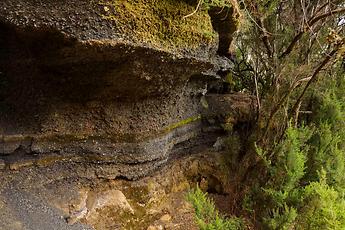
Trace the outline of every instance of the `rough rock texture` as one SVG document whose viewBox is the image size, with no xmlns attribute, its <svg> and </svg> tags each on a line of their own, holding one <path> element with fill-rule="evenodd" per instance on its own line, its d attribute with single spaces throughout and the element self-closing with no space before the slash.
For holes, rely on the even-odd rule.
<svg viewBox="0 0 345 230">
<path fill-rule="evenodd" d="M 246 94 L 240 93 L 235 93 L 233 94 L 225 94 L 221 95 L 213 94 L 208 94 L 206 97 L 207 104 L 207 108 L 203 110 L 203 115 L 206 119 L 208 117 L 212 119 L 216 118 L 218 123 L 223 124 L 235 124 L 243 122 L 249 122 L 255 120 L 256 113 L 257 109 L 257 100 L 254 96 L 250 96 Z"/>
<path fill-rule="evenodd" d="M 5 0 L 1 2 L 0 14 L 3 22 L 16 26 L 21 29 L 36 29 L 40 31 L 52 31 L 80 41 L 103 40 L 109 40 L 123 43 L 140 44 L 141 47 L 152 47 L 175 52 L 181 56 L 193 56 L 199 58 L 209 59 L 210 53 L 215 51 L 216 39 L 216 34 L 213 30 L 210 17 L 205 10 L 197 12 L 193 17 L 183 18 L 187 15 L 195 10 L 196 1 L 170 0 L 161 1 L 149 0 L 128 1 L 124 0 L 61 0 L 58 2 L 51 0 L 30 0 L 26 1 L 20 0 Z M 231 22 L 235 27 L 235 19 Z"/>
<path fill-rule="evenodd" d="M 90 170 L 87 166 L 79 165 L 70 168 L 65 164 L 56 164 L 52 167 L 30 167 L 24 168 L 20 171 L 12 171 L 8 173 L 0 172 L 2 184 L 0 188 L 0 229 L 9 230 L 15 229 L 26 230 L 94 229 L 99 230 L 130 229 L 146 230 L 150 226 L 162 226 L 166 229 L 189 229 L 194 230 L 198 229 L 194 221 L 194 212 L 185 199 L 185 191 L 203 180 L 206 184 L 205 191 L 217 191 L 223 195 L 227 193 L 227 185 L 231 174 L 227 169 L 225 153 L 220 154 L 209 149 L 200 153 L 176 159 L 169 165 L 162 167 L 159 172 L 155 172 L 136 181 L 116 180 L 97 178 L 91 178 L 87 171 Z M 163 215 L 170 214 L 171 219 L 167 221 Z M 70 169 L 74 168 L 74 172 Z"/>
<path fill-rule="evenodd" d="M 75 162 L 105 163 L 113 166 L 113 177 L 137 178 L 166 162 L 175 145 L 200 136 L 202 132 L 200 98 L 206 89 L 206 83 L 199 77 L 205 71 L 216 73 L 219 69 L 229 68 L 229 61 L 225 58 L 217 56 L 217 34 L 212 27 L 219 19 L 212 19 L 205 9 L 200 10 L 191 17 L 183 17 L 194 10 L 195 4 L 191 1 L 177 1 L 173 0 L 161 1 L 146 0 L 134 1 L 96 1 L 86 0 L 71 1 L 5 0 L 0 3 L 0 89 L 0 151 L 1 157 L 12 171 L 29 165 L 43 165 L 58 161 Z M 225 31 L 231 42 L 231 35 L 236 29 L 236 18 L 230 14 L 226 19 L 228 27 Z"/>
<path fill-rule="evenodd" d="M 0 5 L 0 181 L 0 229 L 44 230 L 49 229 L 145 229 L 150 226 L 171 229 L 196 229 L 191 210 L 185 204 L 183 191 L 199 181 L 206 191 L 224 192 L 225 174 L 220 169 L 225 166 L 213 147 L 226 133 L 223 126 L 228 123 L 245 122 L 253 118 L 253 110 L 248 109 L 256 105 L 251 97 L 242 94 L 226 95 L 207 95 L 208 81 L 222 80 L 217 74 L 232 67 L 228 57 L 233 32 L 237 29 L 236 11 L 231 7 L 206 9 L 202 7 L 190 17 L 183 17 L 194 11 L 198 1 L 189 0 L 20 0 L 1 0 Z"/>
</svg>

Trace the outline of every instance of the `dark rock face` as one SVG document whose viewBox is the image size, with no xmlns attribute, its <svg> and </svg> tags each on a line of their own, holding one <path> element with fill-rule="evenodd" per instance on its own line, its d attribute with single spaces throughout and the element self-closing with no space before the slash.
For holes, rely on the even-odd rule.
<svg viewBox="0 0 345 230">
<path fill-rule="evenodd" d="M 88 160 L 128 164 L 150 162 L 156 166 L 165 162 L 173 145 L 196 135 L 195 122 L 199 120 L 198 98 L 192 94 L 198 87 L 188 82 L 188 78 L 203 69 L 207 69 L 210 63 L 184 58 L 177 58 L 166 52 L 123 44 L 70 42 L 60 45 L 54 53 L 48 48 L 46 53 L 44 49 L 32 50 L 32 42 L 37 40 L 28 41 L 15 32 L 7 32 L 8 52 L 3 64 L 6 84 L 3 94 L 0 123 L 2 138 L 0 152 L 7 155 L 22 153 L 40 155 L 55 154 L 69 158 L 81 156 Z M 173 125 L 188 119 L 194 121 L 182 127 Z M 40 40 L 49 43 L 60 42 L 54 35 L 52 40 Z M 21 38 L 27 41 L 24 45 L 20 42 Z M 17 38 L 11 40 L 11 35 Z"/>
<path fill-rule="evenodd" d="M 213 31 L 210 18 L 207 12 L 201 11 L 194 15 L 194 17 L 183 20 L 183 17 L 196 9 L 194 5 L 189 5 L 185 0 L 171 1 L 140 0 L 136 1 L 118 0 L 101 0 L 97 1 L 91 0 L 61 0 L 57 2 L 53 0 L 30 0 L 26 1 L 20 0 L 5 0 L 1 2 L 0 15 L 1 21 L 21 29 L 31 30 L 54 31 L 65 36 L 81 41 L 95 41 L 110 40 L 115 43 L 123 43 L 140 44 L 139 47 L 153 47 L 174 52 L 179 55 L 186 55 L 198 58 L 209 59 L 216 50 L 216 35 Z M 55 45 L 49 43 L 50 48 Z M 30 33 L 34 36 L 38 33 Z"/>
<path fill-rule="evenodd" d="M 217 56 L 217 38 L 216 33 L 210 37 L 207 33 L 214 32 L 210 16 L 204 10 L 197 13 L 194 19 L 181 19 L 189 12 L 195 9 L 183 1 L 163 1 L 159 3 L 150 0 L 150 7 L 143 1 L 67 1 L 5 0 L 0 3 L 0 156 L 7 168 L 14 169 L 32 165 L 45 166 L 57 162 L 70 162 L 98 164 L 108 164 L 103 174 L 110 178 L 123 177 L 129 179 L 135 179 L 146 174 L 166 162 L 171 154 L 189 148 L 188 143 L 195 145 L 212 144 L 214 137 L 205 137 L 202 119 L 203 109 L 200 99 L 206 88 L 206 83 L 200 76 L 206 72 L 216 73 L 220 69 L 229 68 L 229 60 Z M 228 26 L 225 34 L 229 38 L 235 29 Z M 236 25 L 230 13 L 226 20 L 231 25 Z M 142 7 L 145 7 L 146 15 L 142 15 Z M 156 18 L 164 14 L 166 18 Z M 216 30 L 220 31 L 218 22 Z"/>
<path fill-rule="evenodd" d="M 195 10 L 194 1 L 174 0 L 58 0 L 1 0 L 0 5 L 0 181 L 0 229 L 90 229 L 86 226 L 78 223 L 71 226 L 63 219 L 75 217 L 74 223 L 80 219 L 97 229 L 117 229 L 121 226 L 131 226 L 127 229 L 146 229 L 152 218 L 152 212 L 161 206 L 160 202 L 173 193 L 180 192 L 197 182 L 202 183 L 207 191 L 222 191 L 228 175 L 219 169 L 224 166 L 223 156 L 212 146 L 226 134 L 223 125 L 252 120 L 256 101 L 247 95 L 239 94 L 229 95 L 207 94 L 209 80 L 221 79 L 216 72 L 225 72 L 232 66 L 226 57 L 236 22 L 232 8 L 227 8 L 226 22 L 221 22 L 215 11 L 200 10 L 191 17 L 182 18 Z M 83 215 L 87 201 L 82 194 L 103 194 L 111 188 L 126 195 L 135 211 L 135 215 L 120 219 L 118 206 Z M 224 45 L 218 46 L 218 40 L 223 40 Z M 171 213 L 183 213 L 177 208 Z M 187 225 L 180 229 L 194 229 Z"/>
</svg>

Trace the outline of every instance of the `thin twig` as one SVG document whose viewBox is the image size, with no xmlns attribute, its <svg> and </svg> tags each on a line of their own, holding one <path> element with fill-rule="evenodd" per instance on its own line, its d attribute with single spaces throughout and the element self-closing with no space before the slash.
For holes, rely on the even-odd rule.
<svg viewBox="0 0 345 230">
<path fill-rule="evenodd" d="M 315 13 L 317 13 L 321 11 L 322 9 L 328 5 L 329 5 L 329 2 L 328 1 L 321 6 L 320 7 L 318 10 L 317 8 Z"/>
<path fill-rule="evenodd" d="M 256 92 L 256 97 L 258 105 L 258 113 L 260 113 L 261 107 L 260 101 L 258 87 L 257 76 L 255 73 L 254 78 L 255 84 L 256 90 L 255 88 Z"/>
<path fill-rule="evenodd" d="M 319 15 L 315 16 L 317 15 L 312 16 L 311 19 L 309 19 L 307 23 L 308 27 L 304 27 L 303 29 L 299 31 L 285 51 L 281 54 L 279 58 L 281 59 L 288 55 L 294 48 L 297 43 L 305 32 L 307 32 L 308 28 L 309 26 L 309 28 L 314 24 L 320 20 L 332 15 L 339 13 L 345 12 L 345 8 L 337 8 L 339 9 L 332 10 L 326 13 Z"/>
<path fill-rule="evenodd" d="M 195 10 L 191 13 L 185 16 L 183 16 L 183 19 L 187 18 L 195 14 L 199 9 L 203 1 L 204 0 L 199 0 L 199 1 Z"/>
<path fill-rule="evenodd" d="M 294 127 L 297 128 L 299 115 L 299 112 L 302 105 L 302 101 L 300 101 L 296 108 L 294 112 L 294 114 L 295 112 L 293 121 L 294 123 Z"/>
<path fill-rule="evenodd" d="M 320 15 L 312 17 L 309 21 L 308 23 L 312 25 L 313 24 L 318 21 L 329 16 L 333 16 L 332 15 L 341 13 L 345 12 L 345 7 L 343 8 L 339 8 Z"/>
</svg>

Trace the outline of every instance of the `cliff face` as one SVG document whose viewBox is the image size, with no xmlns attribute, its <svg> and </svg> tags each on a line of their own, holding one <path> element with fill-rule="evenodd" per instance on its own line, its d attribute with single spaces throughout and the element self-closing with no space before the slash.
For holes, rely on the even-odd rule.
<svg viewBox="0 0 345 230">
<path fill-rule="evenodd" d="M 205 95 L 209 79 L 219 79 L 217 74 L 231 67 L 229 60 L 217 54 L 226 55 L 224 44 L 230 45 L 232 33 L 236 30 L 237 22 L 235 11 L 232 7 L 204 9 L 200 9 L 190 17 L 183 17 L 194 11 L 197 3 L 193 1 L 171 0 L 162 1 L 148 0 L 127 1 L 123 0 L 71 0 L 67 1 L 39 0 L 1 0 L 0 7 L 0 165 L 9 185 L 17 181 L 8 170 L 20 170 L 14 174 L 22 179 L 20 169 L 29 170 L 34 167 L 37 175 L 41 173 L 63 180 L 67 178 L 110 179 L 123 178 L 133 180 L 146 176 L 168 161 L 178 156 L 199 152 L 213 145 L 218 137 L 225 132 L 213 122 L 204 122 L 204 118 L 214 121 L 226 117 L 240 117 L 231 120 L 249 120 L 252 100 L 239 95 Z M 228 13 L 222 18 L 214 10 L 223 10 Z M 206 101 L 215 105 L 221 100 L 220 106 L 209 106 Z M 236 105 L 236 100 L 243 100 L 244 104 Z M 218 47 L 219 36 L 222 41 L 222 47 Z M 221 27 L 226 19 L 226 27 Z"/>
<path fill-rule="evenodd" d="M 0 154 L 5 155 L 9 163 L 15 155 L 35 155 L 41 161 L 47 156 L 62 160 L 97 162 L 101 161 L 113 164 L 142 164 L 141 172 L 129 171 L 122 167 L 112 172 L 114 176 L 121 176 L 132 178 L 142 175 L 148 166 L 147 162 L 155 167 L 166 161 L 174 145 L 178 144 L 198 135 L 200 128 L 201 109 L 199 101 L 206 84 L 201 73 L 212 70 L 215 74 L 220 68 L 228 68 L 227 61 L 216 55 L 217 47 L 217 35 L 212 26 L 211 18 L 206 10 L 200 10 L 191 17 L 183 18 L 195 9 L 195 5 L 181 1 L 22 1 L 2 1 L 0 10 L 2 57 L 1 63 L 3 88 L 2 92 L 0 124 L 1 139 Z M 227 18 L 232 32 L 236 26 L 236 17 Z"/>
</svg>

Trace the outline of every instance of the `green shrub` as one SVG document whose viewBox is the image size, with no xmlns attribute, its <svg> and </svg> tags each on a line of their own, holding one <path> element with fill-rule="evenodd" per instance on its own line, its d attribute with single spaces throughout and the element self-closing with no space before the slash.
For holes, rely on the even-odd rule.
<svg viewBox="0 0 345 230">
<path fill-rule="evenodd" d="M 328 185 L 326 181 L 325 171 L 323 171 L 324 177 L 318 182 L 313 182 L 306 186 L 304 190 L 303 199 L 303 206 L 300 211 L 300 214 L 297 221 L 297 229 L 303 229 L 318 230 L 322 225 L 322 229 L 327 229 L 338 230 L 345 228 L 345 200 L 343 195 L 336 191 L 333 187 Z"/>
<path fill-rule="evenodd" d="M 264 221 L 269 229 L 273 229 L 286 230 L 291 229 L 293 226 L 297 216 L 297 211 L 295 208 L 286 206 L 285 204 L 284 208 L 278 208 L 272 211 L 272 217 L 268 218 L 264 218 Z"/>
<path fill-rule="evenodd" d="M 265 206 L 261 213 L 264 226 L 268 229 L 289 229 L 293 226 L 298 214 L 297 207 L 302 195 L 300 187 L 301 180 L 304 176 L 306 171 L 307 151 L 308 147 L 307 142 L 314 131 L 306 127 L 296 128 L 289 127 L 286 132 L 286 136 L 282 142 L 276 146 L 273 156 L 271 153 L 271 163 L 266 165 L 268 172 L 268 180 L 261 188 L 256 198 L 266 205 Z M 262 151 L 258 152 L 262 155 Z"/>
<path fill-rule="evenodd" d="M 285 137 L 276 146 L 270 154 L 258 148 L 257 152 L 267 168 L 267 177 L 252 196 L 257 206 L 261 204 L 260 208 L 256 207 L 261 218 L 261 222 L 265 229 L 345 229 L 345 103 L 345 91 L 337 90 L 345 85 L 345 79 L 341 77 L 324 83 L 315 89 L 312 100 L 315 105 L 313 109 L 313 114 L 308 124 L 301 127 L 289 127 L 286 131 Z"/>
<path fill-rule="evenodd" d="M 241 219 L 236 217 L 228 218 L 223 218 L 216 209 L 214 203 L 208 198 L 206 193 L 203 193 L 199 187 L 195 189 L 190 191 L 187 195 L 187 200 L 193 205 L 195 212 L 196 217 L 196 221 L 198 225 L 201 230 L 237 230 L 244 229 L 244 225 Z"/>
<path fill-rule="evenodd" d="M 342 74 L 338 79 L 333 80 L 329 80 L 315 90 L 313 103 L 316 104 L 315 108 L 313 112 L 312 123 L 316 128 L 316 132 L 311 139 L 309 144 L 311 148 L 309 156 L 308 165 L 309 170 L 307 180 L 314 181 L 319 181 L 318 173 L 321 169 L 325 170 L 328 184 L 336 187 L 337 191 L 340 188 L 345 188 L 345 118 L 345 79 Z"/>
</svg>

